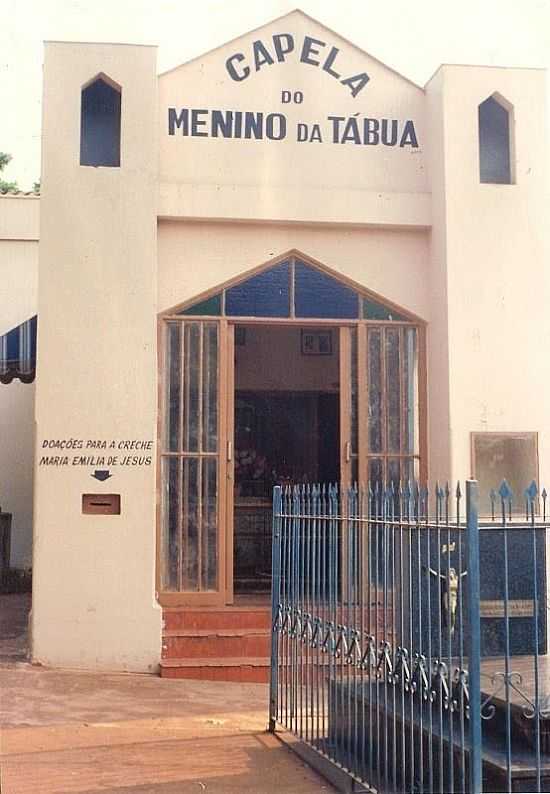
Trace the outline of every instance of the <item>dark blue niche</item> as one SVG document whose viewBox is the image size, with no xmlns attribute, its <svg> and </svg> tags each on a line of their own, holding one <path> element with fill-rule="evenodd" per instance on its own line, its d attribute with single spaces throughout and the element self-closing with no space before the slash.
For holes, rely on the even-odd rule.
<svg viewBox="0 0 550 794">
<path fill-rule="evenodd" d="M 507 639 L 506 624 L 508 623 L 508 639 L 510 655 L 545 654 L 547 646 L 545 529 L 524 528 L 500 530 L 480 527 L 480 600 L 481 656 L 505 656 Z M 410 624 L 406 620 L 403 630 L 404 647 L 410 647 L 411 636 L 413 650 L 432 657 L 467 655 L 469 631 L 467 553 L 465 534 L 461 533 L 462 545 L 459 549 L 458 532 L 445 530 L 438 539 L 433 532 L 420 532 L 419 543 L 413 542 L 411 551 Z M 458 579 L 457 602 L 453 629 L 448 607 L 449 568 L 453 568 Z M 508 568 L 506 577 L 505 545 L 507 545 Z M 508 605 L 508 622 L 504 614 L 505 600 Z"/>
<path fill-rule="evenodd" d="M 87 166 L 120 167 L 121 116 L 121 95 L 120 91 L 108 84 L 105 80 L 98 78 L 81 92 L 81 122 L 80 165 Z"/>
</svg>

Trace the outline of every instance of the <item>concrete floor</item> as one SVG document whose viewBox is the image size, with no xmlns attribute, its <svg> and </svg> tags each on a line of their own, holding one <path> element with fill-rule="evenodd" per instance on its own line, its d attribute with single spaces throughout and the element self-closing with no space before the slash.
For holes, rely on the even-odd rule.
<svg viewBox="0 0 550 794">
<path fill-rule="evenodd" d="M 147 675 L 99 674 L 54 670 L 32 666 L 25 661 L 27 613 L 30 601 L 27 596 L 0 596 L 0 769 L 2 794 L 201 794 L 310 794 L 334 791 L 330 785 L 310 769 L 274 737 L 266 733 L 268 689 L 266 685 L 166 680 Z"/>
</svg>

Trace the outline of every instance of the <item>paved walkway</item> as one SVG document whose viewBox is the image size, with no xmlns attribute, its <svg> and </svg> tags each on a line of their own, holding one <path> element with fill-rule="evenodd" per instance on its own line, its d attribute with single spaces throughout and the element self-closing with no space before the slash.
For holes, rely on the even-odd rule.
<svg viewBox="0 0 550 794">
<path fill-rule="evenodd" d="M 230 684 L 218 682 L 173 681 L 145 675 L 96 674 L 53 670 L 31 666 L 22 660 L 26 645 L 25 626 L 26 605 L 22 596 L 0 596 L 0 700 L 0 761 L 2 794 L 215 794 L 310 794 L 334 791 L 328 783 L 314 773 L 274 737 L 264 732 L 267 719 L 267 686 L 258 684 Z"/>
</svg>

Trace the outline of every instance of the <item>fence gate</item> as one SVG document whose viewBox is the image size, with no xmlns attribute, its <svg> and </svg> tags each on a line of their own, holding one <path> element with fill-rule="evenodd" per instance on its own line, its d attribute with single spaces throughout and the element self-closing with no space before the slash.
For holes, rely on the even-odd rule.
<svg viewBox="0 0 550 794">
<path fill-rule="evenodd" d="M 544 760 L 545 716 L 540 667 L 546 652 L 545 523 L 537 520 L 538 498 L 534 483 L 526 493 L 527 522 L 512 523 L 511 494 L 505 482 L 493 499 L 493 520 L 480 527 L 477 514 L 477 483 L 468 480 L 464 499 L 459 486 L 454 492 L 436 487 L 431 500 L 426 489 L 412 486 L 341 491 L 335 487 L 306 485 L 274 490 L 272 667 L 270 701 L 270 728 L 282 730 L 326 772 L 336 772 L 349 791 L 422 792 L 544 791 L 547 770 Z M 518 577 L 510 554 L 516 541 L 523 550 L 521 581 L 530 591 L 518 600 Z M 481 590 L 479 576 L 480 550 L 497 568 L 490 578 L 486 566 Z M 516 614 L 522 601 L 522 615 Z"/>
</svg>

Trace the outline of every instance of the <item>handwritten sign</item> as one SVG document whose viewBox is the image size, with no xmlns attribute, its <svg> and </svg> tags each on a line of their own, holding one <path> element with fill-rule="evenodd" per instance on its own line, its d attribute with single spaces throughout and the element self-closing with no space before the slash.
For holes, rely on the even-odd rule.
<svg viewBox="0 0 550 794">
<path fill-rule="evenodd" d="M 39 467 L 71 467 L 76 466 L 89 467 L 140 467 L 152 465 L 152 459 L 153 441 L 148 439 L 88 439 L 71 437 L 56 439 L 44 439 L 41 444 L 41 453 L 38 463 Z"/>
</svg>

